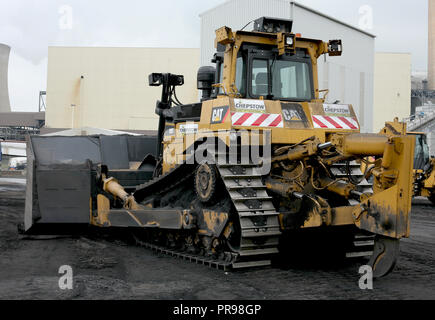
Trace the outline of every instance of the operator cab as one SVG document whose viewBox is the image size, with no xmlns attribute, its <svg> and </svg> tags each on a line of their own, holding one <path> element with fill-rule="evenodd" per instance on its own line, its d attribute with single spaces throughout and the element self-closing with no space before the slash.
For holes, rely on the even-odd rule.
<svg viewBox="0 0 435 320">
<path fill-rule="evenodd" d="M 251 45 L 244 44 L 238 54 L 236 68 L 236 79 L 235 84 L 241 98 L 261 99 L 260 97 L 270 100 L 299 101 L 311 101 L 314 97 L 314 90 L 311 60 L 307 52 L 303 49 L 297 49 L 295 54 L 286 53 L 280 56 L 278 53 L 278 49 L 265 46 Z M 217 61 L 217 76 L 216 83 L 220 83 L 223 76 L 223 64 L 218 55 L 215 60 Z M 223 89 L 219 88 L 217 94 L 223 94 Z"/>
<path fill-rule="evenodd" d="M 259 43 L 254 43 L 244 42 L 238 52 L 235 69 L 235 84 L 239 98 L 261 99 L 291 101 L 310 101 L 315 98 L 314 91 L 312 63 L 311 58 L 308 52 L 305 48 L 295 48 L 294 43 L 296 38 L 294 34 L 290 34 L 293 21 L 289 20 L 263 18 L 255 20 L 253 31 L 257 37 Z M 286 32 L 292 36 L 286 38 L 286 44 L 293 46 L 293 50 L 286 50 L 284 54 L 280 52 L 276 45 L 262 43 L 261 39 L 269 37 L 276 32 Z M 218 43 L 217 47 L 217 51 L 212 62 L 216 63 L 216 83 L 221 83 L 223 79 L 224 53 L 226 47 Z M 226 94 L 220 86 L 215 91 L 213 95 L 215 97 L 220 94 Z"/>
</svg>

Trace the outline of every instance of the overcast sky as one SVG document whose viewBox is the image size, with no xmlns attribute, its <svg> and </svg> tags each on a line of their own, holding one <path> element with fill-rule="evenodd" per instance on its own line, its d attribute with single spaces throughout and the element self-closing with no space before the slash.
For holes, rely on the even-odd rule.
<svg viewBox="0 0 435 320">
<path fill-rule="evenodd" d="M 89 46 L 200 47 L 200 13 L 226 1 L 224 0 L 64 0 L 0 0 L 0 43 L 4 43 L 12 47 L 9 66 L 9 93 L 13 111 L 37 111 L 39 90 L 46 90 L 47 58 L 47 46 Z M 391 52 L 404 52 L 412 54 L 412 71 L 427 71 L 427 0 L 384 0 L 380 1 L 368 0 L 299 0 L 298 2 L 355 26 L 361 26 L 376 35 L 376 51 Z M 367 7 L 372 10 L 372 24 L 367 19 Z"/>
</svg>

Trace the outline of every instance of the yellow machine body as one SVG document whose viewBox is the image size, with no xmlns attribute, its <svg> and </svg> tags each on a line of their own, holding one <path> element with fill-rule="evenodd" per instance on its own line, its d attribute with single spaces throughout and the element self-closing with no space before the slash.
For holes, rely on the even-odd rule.
<svg viewBox="0 0 435 320">
<path fill-rule="evenodd" d="M 80 165 L 54 164 L 45 171 L 43 157 L 30 158 L 30 194 L 43 194 L 37 200 L 29 198 L 26 216 L 29 221 L 60 222 L 50 198 L 51 190 L 61 190 L 65 181 L 56 181 L 56 174 L 75 182 L 68 199 L 68 219 L 76 219 L 75 201 L 80 197 L 80 215 L 86 209 L 90 224 L 100 227 L 121 227 L 132 231 L 138 242 L 154 249 L 179 255 L 211 266 L 238 268 L 268 265 L 283 245 L 295 246 L 300 243 L 287 243 L 285 235 L 316 232 L 346 232 L 346 242 L 353 246 L 358 232 L 369 238 L 371 261 L 375 276 L 384 276 L 394 267 L 398 251 L 398 239 L 409 236 L 409 214 L 411 207 L 413 179 L 414 137 L 407 135 L 404 127 L 377 134 L 361 133 L 359 121 L 351 104 L 326 102 L 327 89 L 321 90 L 318 85 L 317 59 L 322 55 L 337 56 L 342 52 L 341 40 L 324 41 L 300 37 L 291 32 L 292 21 L 264 18 L 257 20 L 256 31 L 233 31 L 226 26 L 216 30 L 216 73 L 198 73 L 198 86 L 203 92 L 202 102 L 186 105 L 180 104 L 175 94 L 175 87 L 184 83 L 183 76 L 168 74 L 150 74 L 150 85 L 162 86 L 162 100 L 157 102 L 156 113 L 160 116 L 156 153 L 144 157 L 137 170 L 112 168 L 101 160 L 97 167 L 90 156 L 82 157 Z M 122 137 L 111 140 L 103 137 L 101 141 L 81 140 L 80 144 L 89 144 L 88 149 L 106 144 L 113 148 L 122 144 Z M 365 164 L 365 177 L 374 179 L 371 187 L 363 186 L 352 169 L 355 164 Z M 258 157 L 251 157 L 244 163 L 244 156 L 259 150 Z M 59 191 L 56 206 L 63 206 L 63 194 Z M 31 208 L 38 200 L 40 211 Z M 322 246 L 327 238 L 320 238 L 317 243 Z M 47 144 L 45 140 L 38 142 L 41 149 Z M 280 63 L 282 74 L 274 73 Z M 426 181 L 433 183 L 434 178 L 432 174 Z M 200 154 L 206 154 L 207 158 L 199 160 Z M 54 178 L 46 182 L 47 173 Z M 293 98 L 291 91 L 297 92 L 297 98 Z"/>
<path fill-rule="evenodd" d="M 389 135 L 405 134 L 416 139 L 415 148 L 415 155 L 413 171 L 414 182 L 413 195 L 418 196 L 427 197 L 435 206 L 435 159 L 430 157 L 428 152 L 427 137 L 426 133 L 422 132 L 414 132 L 406 130 L 406 124 L 402 123 L 396 119 L 391 122 L 387 122 L 385 127 L 379 133 Z"/>
<path fill-rule="evenodd" d="M 271 145 L 289 145 L 296 144 L 311 137 L 316 137 L 316 143 L 334 142 L 334 146 L 341 151 L 342 159 L 357 157 L 375 156 L 383 158 L 373 170 L 375 177 L 373 194 L 363 194 L 359 205 L 328 208 L 326 213 L 321 210 L 313 209 L 300 228 L 340 225 L 356 225 L 358 228 L 397 239 L 409 236 L 409 218 L 412 190 L 411 185 L 414 142 L 412 137 L 406 136 L 399 132 L 389 138 L 382 134 L 359 134 L 360 126 L 352 106 L 345 104 L 328 104 L 319 98 L 319 91 L 317 83 L 317 59 L 320 55 L 328 53 L 328 43 L 317 40 L 296 38 L 294 47 L 306 49 L 312 60 L 315 97 L 312 101 L 300 102 L 260 99 L 242 99 L 235 84 L 237 52 L 244 43 L 263 44 L 278 47 L 283 36 L 279 34 L 272 35 L 263 33 L 232 32 L 230 28 L 224 27 L 216 31 L 216 42 L 226 46 L 224 60 L 222 82 L 217 85 L 227 94 L 220 94 L 214 99 L 203 102 L 200 121 L 176 124 L 171 134 L 165 135 L 163 173 L 167 173 L 181 161 L 186 159 L 186 152 L 197 140 L 218 135 L 229 146 L 231 131 L 246 130 L 249 137 L 251 131 L 255 134 L 268 131 Z M 277 120 L 264 127 L 257 124 L 250 117 L 257 119 L 272 117 Z M 343 188 L 336 185 L 328 187 L 341 194 Z M 285 229 L 281 219 L 281 229 Z M 343 196 L 350 197 L 344 191 Z M 281 187 L 286 186 L 282 180 Z"/>
</svg>

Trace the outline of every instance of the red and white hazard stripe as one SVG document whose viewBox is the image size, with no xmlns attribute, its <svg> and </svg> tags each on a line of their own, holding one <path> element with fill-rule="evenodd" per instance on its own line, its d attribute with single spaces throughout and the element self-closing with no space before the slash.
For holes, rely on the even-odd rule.
<svg viewBox="0 0 435 320">
<path fill-rule="evenodd" d="M 312 115 L 312 117 L 314 128 L 331 129 L 346 129 L 359 130 L 359 125 L 355 118 L 351 117 L 335 116 Z"/>
<path fill-rule="evenodd" d="M 266 127 L 276 127 L 283 128 L 283 120 L 281 114 L 254 113 L 238 112 L 232 112 L 232 125 L 237 126 L 243 126 Z"/>
</svg>

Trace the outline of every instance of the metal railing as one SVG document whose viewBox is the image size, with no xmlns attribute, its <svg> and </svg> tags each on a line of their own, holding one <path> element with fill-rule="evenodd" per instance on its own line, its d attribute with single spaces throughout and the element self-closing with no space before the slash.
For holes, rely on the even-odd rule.
<svg viewBox="0 0 435 320">
<path fill-rule="evenodd" d="M 414 89 L 413 89 L 411 91 L 411 97 L 416 97 L 430 99 L 435 99 L 435 90 Z"/>
<path fill-rule="evenodd" d="M 0 138 L 5 139 L 3 140 L 18 141 L 26 141 L 26 137 L 28 134 L 32 135 L 36 135 L 40 133 L 40 130 L 37 128 L 33 128 L 13 127 L 0 127 Z"/>
<path fill-rule="evenodd" d="M 42 112 L 46 110 L 46 91 L 40 91 L 39 94 L 39 104 L 38 108 L 39 112 Z"/>
<path fill-rule="evenodd" d="M 435 105 L 433 109 L 432 107 L 432 110 L 427 110 L 403 119 L 404 122 L 406 122 L 408 131 L 411 131 L 424 125 L 430 122 L 435 119 Z"/>
</svg>

